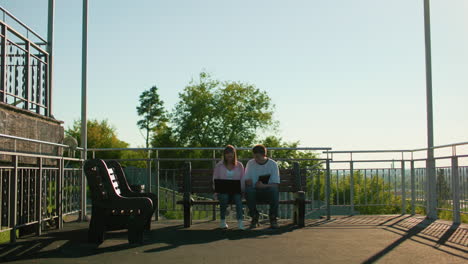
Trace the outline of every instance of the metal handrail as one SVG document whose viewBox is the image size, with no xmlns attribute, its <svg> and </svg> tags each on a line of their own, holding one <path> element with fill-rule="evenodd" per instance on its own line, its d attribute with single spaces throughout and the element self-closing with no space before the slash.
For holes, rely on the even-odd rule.
<svg viewBox="0 0 468 264">
<path fill-rule="evenodd" d="M 356 153 L 399 153 L 404 152 L 408 153 L 408 152 L 412 153 L 415 152 L 428 150 L 428 148 L 420 148 L 416 149 L 412 149 L 392 150 L 356 150 L 336 151 L 325 151 L 322 153 L 327 154 L 337 154 Z M 432 149 L 437 149 L 451 147 L 459 146 L 464 145 L 468 145 L 468 140 L 467 142 L 463 142 L 450 144 L 440 145 L 432 147 Z"/>
<path fill-rule="evenodd" d="M 145 150 L 143 151 L 154 150 L 222 150 L 225 148 L 223 147 L 158 147 L 154 148 L 89 148 L 88 151 L 120 151 L 125 150 L 138 151 Z M 269 147 L 268 150 L 310 150 L 308 151 L 315 150 L 330 150 L 333 148 L 327 147 L 305 147 L 289 148 L 273 147 Z M 239 150 L 250 150 L 253 148 L 249 147 L 240 147 L 235 149 Z"/>
<path fill-rule="evenodd" d="M 55 146 L 62 147 L 70 148 L 70 146 L 62 144 L 50 142 L 33 139 L 26 138 L 22 137 L 8 135 L 4 134 L 0 134 L 0 137 L 12 139 L 25 141 L 28 142 L 37 143 L 42 144 Z"/>
<path fill-rule="evenodd" d="M 47 41 L 40 36 L 40 35 L 30 28 L 25 24 L 8 11 L 2 7 L 0 5 L 0 11 L 1 11 L 9 17 L 14 20 L 19 24 L 24 27 L 27 31 L 32 33 L 32 34 L 38 38 L 46 44 L 47 44 Z"/>
</svg>

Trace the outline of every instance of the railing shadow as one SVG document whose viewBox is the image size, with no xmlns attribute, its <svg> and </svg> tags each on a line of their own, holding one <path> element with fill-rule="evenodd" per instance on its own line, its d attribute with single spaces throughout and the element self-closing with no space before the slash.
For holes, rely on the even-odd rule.
<svg viewBox="0 0 468 264">
<path fill-rule="evenodd" d="M 369 258 L 363 262 L 362 263 L 366 264 L 370 263 L 374 263 L 384 256 L 390 252 L 398 246 L 407 240 L 421 232 L 432 223 L 435 221 L 427 218 L 422 221 L 407 231 L 406 234 L 379 252 Z"/>
</svg>

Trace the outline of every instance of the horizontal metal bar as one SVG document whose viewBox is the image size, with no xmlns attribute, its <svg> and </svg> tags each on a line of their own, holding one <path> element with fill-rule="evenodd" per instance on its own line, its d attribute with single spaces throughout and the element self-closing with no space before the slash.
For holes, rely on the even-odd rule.
<svg viewBox="0 0 468 264">
<path fill-rule="evenodd" d="M 39 223 L 37 222 L 39 221 L 33 221 L 31 222 L 26 223 L 18 225 L 14 226 L 17 228 L 19 228 L 29 226 L 35 224 Z"/>
<path fill-rule="evenodd" d="M 39 154 L 34 154 L 18 152 L 0 151 L 0 155 L 18 156 L 29 157 L 42 158 L 58 160 L 62 159 L 64 157 L 58 156 L 49 155 Z"/>
<path fill-rule="evenodd" d="M 56 143 L 55 143 L 44 141 L 33 139 L 26 138 L 22 137 L 8 135 L 4 134 L 0 134 L 0 137 L 13 139 L 25 141 L 30 142 L 37 143 L 54 146 L 64 147 L 69 148 L 69 146 L 67 145 Z"/>
<path fill-rule="evenodd" d="M 76 211 L 66 212 L 68 213 L 64 213 L 61 215 L 66 215 L 75 214 L 81 212 L 81 210 L 74 210 Z"/>
<path fill-rule="evenodd" d="M 460 143 L 455 143 L 442 145 L 434 146 L 433 149 L 436 149 L 449 147 L 465 145 L 468 145 L 468 142 L 458 142 Z M 426 148 L 422 148 L 420 149 L 416 149 L 412 151 L 424 151 L 428 149 Z"/>
<path fill-rule="evenodd" d="M 137 151 L 160 150 L 224 150 L 224 147 L 170 147 L 160 147 L 156 148 L 92 148 L 88 149 L 88 153 L 90 151 L 119 151 L 126 150 Z M 271 150 L 309 150 L 307 151 L 316 150 L 330 150 L 333 148 L 325 147 L 308 147 L 288 148 L 272 147 L 266 149 Z M 235 149 L 239 150 L 252 150 L 252 148 L 250 147 L 240 147 Z"/>
<path fill-rule="evenodd" d="M 1 230 L 0 228 L 0 233 L 8 231 L 10 231 L 14 228 L 3 228 L 3 226 Z"/>
<path fill-rule="evenodd" d="M 332 160 L 331 163 L 347 163 L 351 162 L 358 163 L 364 163 L 381 162 L 395 162 L 408 161 L 412 161 L 410 160 L 401 160 L 393 159 L 391 160 Z"/>
<path fill-rule="evenodd" d="M 84 161 L 84 159 L 78 158 L 73 158 L 63 157 L 63 160 L 68 161 Z"/>
<path fill-rule="evenodd" d="M 393 153 L 408 152 L 412 152 L 412 150 L 350 150 L 346 151 L 326 151 L 322 153 L 329 154 L 327 153 L 334 154 L 345 154 L 350 153 L 348 154 L 355 153 Z"/>
<path fill-rule="evenodd" d="M 12 14 L 4 8 L 0 7 L 0 10 L 6 14 L 12 19 L 14 20 L 22 26 L 28 31 L 30 32 L 41 40 L 45 42 L 43 43 L 47 43 L 47 41 L 40 36 L 40 35 L 30 28 L 25 24 L 22 22 Z M 6 21 L 2 22 L 5 24 L 6 24 Z"/>
</svg>

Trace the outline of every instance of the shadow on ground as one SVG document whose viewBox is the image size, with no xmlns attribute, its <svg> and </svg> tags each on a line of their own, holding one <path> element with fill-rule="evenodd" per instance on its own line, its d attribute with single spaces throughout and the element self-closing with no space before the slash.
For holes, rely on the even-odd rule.
<svg viewBox="0 0 468 264">
<path fill-rule="evenodd" d="M 143 252 L 148 253 L 159 252 L 169 250 L 186 245 L 203 244 L 225 239 L 232 240 L 251 238 L 255 238 L 262 239 L 292 231 L 298 227 L 291 224 L 283 225 L 278 229 L 270 229 L 264 228 L 243 231 L 234 229 L 224 230 L 217 228 L 213 228 L 213 222 L 197 223 L 190 228 L 184 228 L 183 225 L 172 225 L 154 229 L 146 233 L 143 244 L 127 244 L 127 232 L 123 230 L 121 231 L 107 233 L 103 244 L 97 245 L 87 242 L 87 228 L 82 228 L 77 230 L 61 231 L 57 231 L 51 232 L 43 236 L 25 240 L 12 244 L 0 245 L 0 262 L 7 262 L 20 260 L 56 258 L 76 258 L 99 255 L 104 253 L 120 251 L 140 247 L 145 247 Z M 152 247 L 153 244 L 165 245 L 161 247 Z"/>
</svg>

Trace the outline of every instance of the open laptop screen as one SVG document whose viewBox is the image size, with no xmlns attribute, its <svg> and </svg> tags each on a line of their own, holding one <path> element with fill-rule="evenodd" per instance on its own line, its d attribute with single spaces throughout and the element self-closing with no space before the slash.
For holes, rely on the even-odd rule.
<svg viewBox="0 0 468 264">
<path fill-rule="evenodd" d="M 227 193 L 232 194 L 237 193 L 241 193 L 241 184 L 240 180 L 234 180 L 218 179 L 214 179 L 215 188 L 215 192 L 218 193 Z"/>
</svg>

